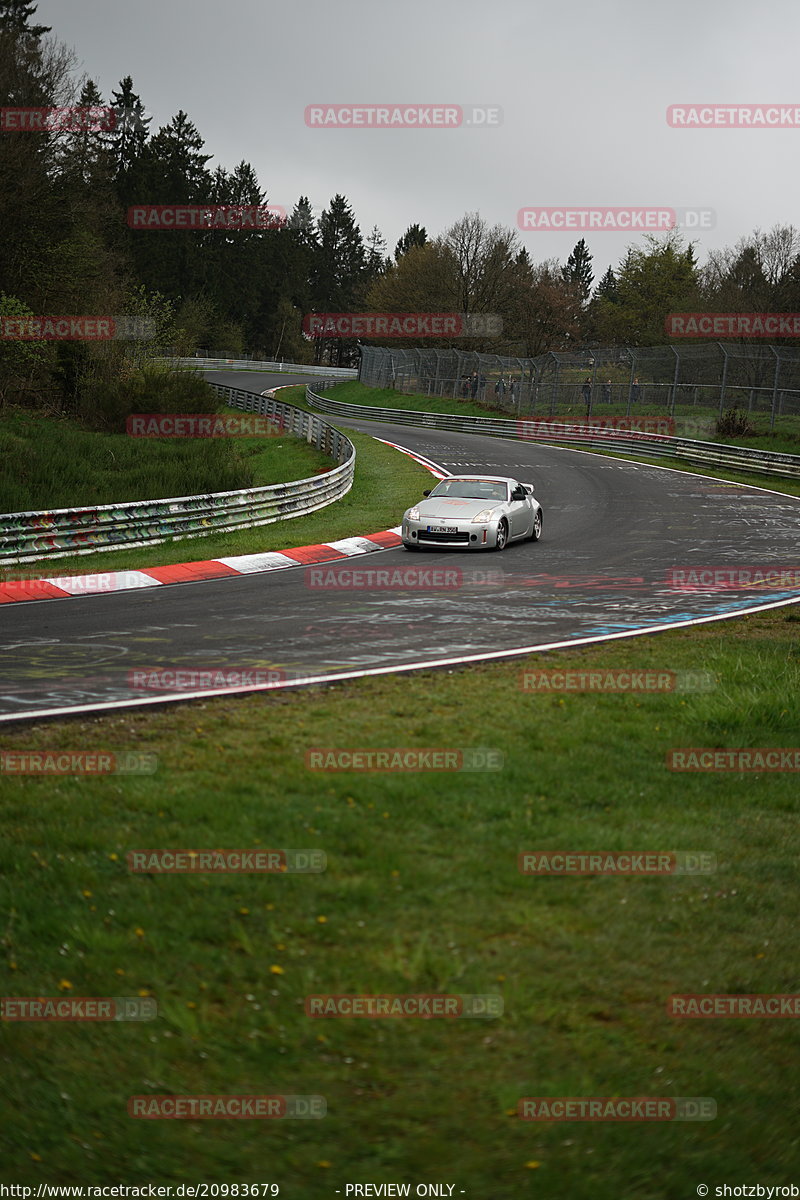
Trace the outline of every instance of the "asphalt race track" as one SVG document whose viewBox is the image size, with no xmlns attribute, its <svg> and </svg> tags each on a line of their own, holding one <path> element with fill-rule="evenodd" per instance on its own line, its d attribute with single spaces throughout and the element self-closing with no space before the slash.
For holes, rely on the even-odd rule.
<svg viewBox="0 0 800 1200">
<path fill-rule="evenodd" d="M 503 473 L 534 484 L 545 515 L 542 541 L 511 544 L 503 553 L 386 550 L 329 564 L 134 591 L 5 605 L 0 610 L 0 722 L 158 702 L 198 692 L 162 686 L 172 670 L 270 671 L 277 686 L 492 656 L 668 628 L 686 621 L 727 617 L 766 605 L 800 600 L 800 586 L 756 588 L 739 579 L 705 588 L 678 582 L 669 572 L 717 568 L 797 568 L 800 564 L 800 498 L 592 454 L 469 435 L 355 420 L 340 424 L 376 434 L 430 458 L 449 471 Z M 254 391 L 301 380 L 294 376 L 215 372 L 210 378 Z M 352 580 L 354 570 L 376 586 L 355 589 L 335 584 Z M 157 690 L 142 681 L 141 672 L 167 672 Z M 431 568 L 447 570 L 444 587 L 430 588 Z M 253 691 L 245 676 L 231 691 Z M 404 570 L 399 579 L 373 573 Z M 192 540 L 186 542 L 186 560 L 193 558 Z"/>
</svg>

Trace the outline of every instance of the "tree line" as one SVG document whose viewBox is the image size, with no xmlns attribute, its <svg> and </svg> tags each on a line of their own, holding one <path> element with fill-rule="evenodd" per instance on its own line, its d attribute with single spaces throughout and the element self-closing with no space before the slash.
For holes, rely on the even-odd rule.
<svg viewBox="0 0 800 1200">
<path fill-rule="evenodd" d="M 515 231 L 468 212 L 436 238 L 423 225 L 411 222 L 391 254 L 377 226 L 365 235 L 346 196 L 337 193 L 318 215 L 304 195 L 274 228 L 250 231 L 149 232 L 130 228 L 125 218 L 131 206 L 154 204 L 268 205 L 271 199 L 251 163 L 213 168 L 201 134 L 183 109 L 157 130 L 129 75 L 105 99 L 92 78 L 76 78 L 74 57 L 36 18 L 37 5 L 29 0 L 0 0 L 0 107 L 110 107 L 117 114 L 112 126 L 57 132 L 3 132 L 0 137 L 0 317 L 51 314 L 129 314 L 148 319 L 157 335 L 145 344 L 0 341 L 0 401 L 68 408 L 85 415 L 125 410 L 124 392 L 147 358 L 168 348 L 187 355 L 201 349 L 302 362 L 357 363 L 357 342 L 304 337 L 303 317 L 318 312 L 449 312 L 499 315 L 503 323 L 500 336 L 458 338 L 458 348 L 522 357 L 578 347 L 663 344 L 668 313 L 699 311 L 800 311 L 800 236 L 791 225 L 756 232 L 698 264 L 694 246 L 675 230 L 632 247 L 596 281 L 592 254 L 582 238 L 564 263 L 554 258 L 535 262 Z M 454 344 L 430 339 L 426 346 Z M 392 340 L 399 348 L 415 341 Z"/>
</svg>

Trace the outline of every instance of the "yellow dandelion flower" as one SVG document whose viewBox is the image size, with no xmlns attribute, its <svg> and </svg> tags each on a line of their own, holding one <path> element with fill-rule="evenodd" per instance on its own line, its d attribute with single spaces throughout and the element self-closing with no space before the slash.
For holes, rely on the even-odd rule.
<svg viewBox="0 0 800 1200">
<path fill-rule="evenodd" d="M 38 1154 L 34 1152 L 30 1152 L 30 1158 L 34 1161 L 39 1162 L 43 1162 L 42 1157 Z"/>
<path fill-rule="evenodd" d="M 239 914 L 244 915 L 249 915 L 250 911 L 249 908 L 245 907 L 240 907 L 238 911 L 239 911 Z"/>
<path fill-rule="evenodd" d="M 285 973 L 284 968 L 279 965 L 275 964 L 270 967 L 270 973 L 277 975 L 282 975 Z"/>
<path fill-rule="evenodd" d="M 58 984 L 59 990 L 71 990 L 73 987 L 72 983 L 66 979 L 62 979 Z"/>
<path fill-rule="evenodd" d="M 112 853 L 108 856 L 111 861 L 118 861 L 118 856 L 116 853 Z"/>
<path fill-rule="evenodd" d="M 118 968 L 115 969 L 115 973 L 119 976 L 124 976 L 126 973 L 124 969 L 118 967 Z"/>
<path fill-rule="evenodd" d="M 319 915 L 316 919 L 318 923 L 322 924 L 327 923 L 327 917 L 323 915 Z"/>
<path fill-rule="evenodd" d="M 321 1168 L 328 1168 L 332 1165 L 330 1161 L 326 1160 L 319 1160 L 315 1165 Z"/>
<path fill-rule="evenodd" d="M 529 1169 L 535 1169 L 541 1166 L 541 1162 L 534 1160 L 530 1160 L 523 1165 Z"/>
<path fill-rule="evenodd" d="M 88 898 L 92 896 L 92 892 L 87 889 L 82 890 L 82 895 L 86 898 Z"/>
<path fill-rule="evenodd" d="M 149 997 L 152 993 L 147 989 L 142 988 L 138 990 L 138 995 L 141 997 Z"/>
<path fill-rule="evenodd" d="M 141 927 L 137 927 L 134 932 L 135 932 L 135 936 L 142 939 L 145 935 L 145 931 Z"/>
</svg>

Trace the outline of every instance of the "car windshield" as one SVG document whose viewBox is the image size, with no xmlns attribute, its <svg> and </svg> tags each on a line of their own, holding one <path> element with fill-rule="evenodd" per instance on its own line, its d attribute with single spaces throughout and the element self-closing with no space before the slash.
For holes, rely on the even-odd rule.
<svg viewBox="0 0 800 1200">
<path fill-rule="evenodd" d="M 439 483 L 431 492 L 431 498 L 438 497 L 478 499 L 496 501 L 505 501 L 507 497 L 507 488 L 504 483 L 490 480 L 454 479 L 448 479 Z"/>
</svg>

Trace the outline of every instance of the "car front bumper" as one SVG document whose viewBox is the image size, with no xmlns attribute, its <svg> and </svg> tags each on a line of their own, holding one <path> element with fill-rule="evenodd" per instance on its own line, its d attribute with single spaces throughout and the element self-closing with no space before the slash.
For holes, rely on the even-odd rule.
<svg viewBox="0 0 800 1200">
<path fill-rule="evenodd" d="M 483 550 L 496 548 L 498 520 L 479 523 L 452 521 L 440 522 L 453 532 L 430 532 L 427 527 L 436 523 L 426 518 L 414 521 L 404 519 L 402 525 L 402 540 L 405 545 L 413 547 L 421 547 L 448 548 L 460 550 Z"/>
</svg>

